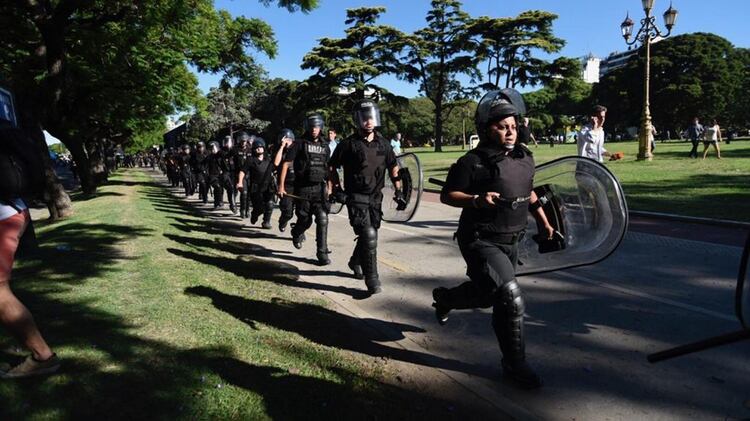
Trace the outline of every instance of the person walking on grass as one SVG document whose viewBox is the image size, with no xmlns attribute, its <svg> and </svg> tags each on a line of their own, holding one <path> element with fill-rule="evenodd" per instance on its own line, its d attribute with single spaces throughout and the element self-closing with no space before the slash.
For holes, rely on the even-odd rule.
<svg viewBox="0 0 750 421">
<path fill-rule="evenodd" d="M 704 139 L 704 144 L 703 159 L 705 159 L 708 153 L 709 146 L 713 145 L 716 151 L 717 158 L 721 160 L 719 142 L 723 141 L 722 140 L 720 128 L 716 120 L 714 118 L 712 126 L 705 128 Z"/>
</svg>

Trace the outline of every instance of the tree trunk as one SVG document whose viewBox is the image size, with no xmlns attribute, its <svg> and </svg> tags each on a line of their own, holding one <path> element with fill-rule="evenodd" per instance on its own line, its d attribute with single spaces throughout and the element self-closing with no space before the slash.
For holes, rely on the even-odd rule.
<svg viewBox="0 0 750 421">
<path fill-rule="evenodd" d="M 42 130 L 38 129 L 32 129 L 31 134 L 42 156 L 45 167 L 45 185 L 44 200 L 50 213 L 50 220 L 57 220 L 72 215 L 73 211 L 72 202 L 69 196 L 62 185 L 54 170 L 48 147 Z"/>
<path fill-rule="evenodd" d="M 435 128 L 434 132 L 435 138 L 435 145 L 434 152 L 442 152 L 442 144 L 443 126 L 442 111 L 443 107 L 442 105 L 442 101 L 437 101 L 435 104 Z"/>
<path fill-rule="evenodd" d="M 96 183 L 94 182 L 90 168 L 90 161 L 83 144 L 80 140 L 73 140 L 75 141 L 64 142 L 70 151 L 75 162 L 82 190 L 84 194 L 89 195 L 94 194 L 96 190 Z"/>
</svg>

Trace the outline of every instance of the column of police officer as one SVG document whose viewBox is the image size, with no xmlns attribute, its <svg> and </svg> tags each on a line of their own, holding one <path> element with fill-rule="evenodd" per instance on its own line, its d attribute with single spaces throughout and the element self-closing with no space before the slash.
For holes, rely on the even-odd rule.
<svg viewBox="0 0 750 421">
<path fill-rule="evenodd" d="M 330 204 L 328 200 L 328 160 L 331 152 L 323 136 L 324 120 L 320 114 L 309 114 L 303 122 L 305 132 L 302 138 L 292 144 L 281 167 L 279 183 L 279 196 L 286 196 L 285 186 L 290 167 L 294 170 L 294 190 L 297 219 L 291 230 L 293 244 L 295 248 L 300 249 L 305 238 L 305 232 L 312 224 L 314 215 L 316 227 L 316 257 L 321 265 L 330 264 L 329 256 L 330 251 L 327 246 L 328 216 L 330 209 Z"/>
<path fill-rule="evenodd" d="M 208 154 L 206 150 L 204 142 L 201 141 L 197 143 L 196 150 L 191 154 L 190 165 L 199 194 L 199 198 L 203 204 L 207 204 L 208 200 Z"/>
<path fill-rule="evenodd" d="M 518 243 L 527 225 L 527 212 L 531 212 L 549 239 L 555 232 L 549 224 L 539 201 L 532 189 L 535 166 L 531 151 L 526 146 L 516 141 L 519 110 L 526 110 L 520 94 L 511 88 L 491 92 L 484 96 L 477 107 L 475 121 L 480 140 L 478 147 L 467 153 L 452 166 L 441 194 L 441 202 L 462 209 L 456 236 L 463 258 L 466 262 L 469 281 L 453 288 L 438 288 L 433 291 L 434 305 L 438 321 L 443 324 L 447 323 L 449 310 L 493 307 L 492 323 L 503 357 L 501 362 L 504 374 L 523 387 L 534 388 L 541 386 L 542 381 L 526 361 L 523 320 L 524 302 L 520 287 L 515 278 L 515 271 L 518 261 Z"/>
<path fill-rule="evenodd" d="M 381 223 L 382 213 L 383 190 L 386 175 L 390 178 L 396 188 L 396 195 L 393 199 L 401 205 L 406 205 L 399 176 L 399 169 L 396 157 L 389 143 L 376 129 L 380 124 L 380 115 L 378 105 L 372 100 L 360 100 L 354 105 L 353 116 L 356 132 L 339 143 L 330 159 L 329 164 L 334 193 L 337 200 L 345 201 L 351 225 L 357 238 L 356 246 L 348 264 L 358 279 L 364 278 L 369 293 L 374 295 L 382 291 L 378 274 L 377 261 L 377 233 Z M 344 173 L 343 194 L 336 169 L 343 166 Z"/>
</svg>

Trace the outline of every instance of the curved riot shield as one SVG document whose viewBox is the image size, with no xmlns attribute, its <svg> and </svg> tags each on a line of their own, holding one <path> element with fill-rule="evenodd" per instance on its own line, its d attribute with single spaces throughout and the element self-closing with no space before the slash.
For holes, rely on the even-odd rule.
<svg viewBox="0 0 750 421">
<path fill-rule="evenodd" d="M 383 191 L 383 201 L 382 205 L 383 219 L 388 222 L 408 222 L 415 214 L 419 205 L 423 189 L 423 175 L 421 165 L 417 156 L 412 153 L 407 153 L 398 156 L 399 173 L 406 202 L 406 206 L 399 206 L 393 199 L 396 190 L 389 177 L 386 177 L 385 184 Z"/>
<path fill-rule="evenodd" d="M 549 222 L 560 233 L 550 241 L 538 235 L 540 228 L 530 212 L 526 236 L 519 243 L 519 263 L 517 275 L 534 274 L 596 263 L 607 257 L 617 248 L 624 236 L 628 223 L 628 214 L 624 193 L 616 178 L 605 166 L 591 159 L 579 157 L 564 157 L 536 167 L 534 190 L 541 201 Z"/>
<path fill-rule="evenodd" d="M 750 330 L 750 286 L 748 286 L 747 278 L 750 271 L 750 235 L 748 235 L 741 259 L 736 290 L 736 297 L 735 301 L 736 314 L 744 328 Z"/>
<path fill-rule="evenodd" d="M 344 206 L 344 204 L 340 202 L 332 202 L 331 205 L 330 209 L 329 214 L 335 214 L 333 215 L 340 213 Z M 337 169 L 339 180 L 343 188 L 344 180 L 343 169 L 339 168 Z"/>
</svg>

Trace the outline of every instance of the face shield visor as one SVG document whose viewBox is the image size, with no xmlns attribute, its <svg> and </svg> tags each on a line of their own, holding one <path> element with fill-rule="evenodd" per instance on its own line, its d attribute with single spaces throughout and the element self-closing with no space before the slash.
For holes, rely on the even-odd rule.
<svg viewBox="0 0 750 421">
<path fill-rule="evenodd" d="M 363 101 L 356 105 L 353 115 L 353 121 L 356 128 L 369 133 L 381 125 L 380 113 L 377 104 L 371 101 Z"/>
</svg>

